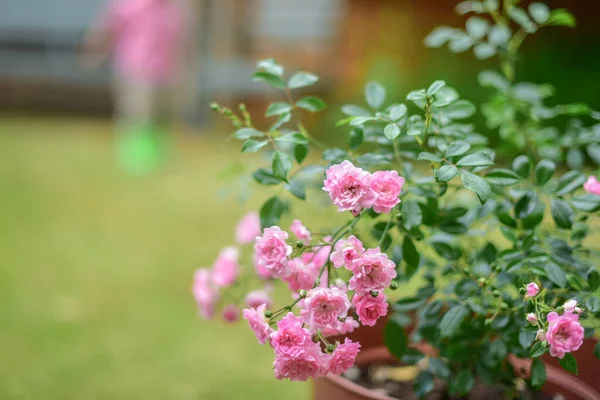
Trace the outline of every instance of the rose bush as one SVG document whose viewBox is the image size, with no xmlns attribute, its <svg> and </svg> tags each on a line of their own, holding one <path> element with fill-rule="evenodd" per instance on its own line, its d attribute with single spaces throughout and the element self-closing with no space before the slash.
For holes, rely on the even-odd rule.
<svg viewBox="0 0 600 400">
<path fill-rule="evenodd" d="M 301 380 L 348 371 L 361 347 L 349 340 L 332 343 L 330 337 L 349 333 L 361 324 L 371 326 L 391 311 L 384 339 L 393 353 L 407 363 L 420 365 L 414 389 L 421 397 L 432 391 L 434 378 L 447 380 L 452 395 L 469 393 L 476 380 L 504 387 L 509 395 L 517 390 L 518 377 L 507 356 L 534 358 L 528 383 L 535 390 L 544 384 L 546 372 L 538 357 L 548 352 L 567 370 L 577 374 L 576 353 L 584 338 L 593 334 L 600 316 L 598 252 L 590 235 L 597 229 L 600 196 L 599 181 L 581 171 L 600 162 L 600 115 L 584 104 L 548 105 L 549 85 L 515 81 L 516 53 L 527 36 L 548 25 L 574 26 L 573 16 L 563 9 L 550 10 L 544 3 L 531 3 L 526 11 L 516 0 L 498 1 L 463 1 L 457 8 L 461 14 L 474 13 L 463 28 L 437 27 L 424 41 L 433 48 L 447 44 L 454 53 L 472 48 L 477 59 L 498 56 L 501 72 L 484 71 L 478 76 L 481 85 L 494 91 L 489 100 L 479 108 L 487 121 L 481 131 L 468 121 L 478 109 L 442 80 L 407 94 L 405 102 L 386 101 L 386 90 L 375 81 L 365 87 L 366 106 L 343 105 L 344 118 L 337 123 L 347 139 L 331 148 L 315 139 L 301 123 L 302 113 L 323 111 L 327 105 L 315 96 L 294 97 L 297 89 L 313 86 L 319 77 L 309 72 L 297 72 L 284 80 L 284 68 L 272 60 L 260 61 L 253 78 L 280 90 L 284 100 L 270 105 L 265 116 L 277 118 L 269 128 L 258 128 L 242 104 L 239 114 L 216 104 L 212 107 L 233 123 L 236 138 L 243 141 L 242 152 L 264 152 L 272 161 L 251 174 L 254 182 L 277 189 L 279 194 L 268 199 L 258 213 L 249 213 L 236 227 L 237 242 L 244 246 L 254 236 L 253 270 L 241 269 L 236 249 L 223 249 L 212 268 L 196 271 L 193 291 L 202 315 L 208 318 L 220 309 L 225 320 L 233 321 L 239 313 L 222 294 L 242 281 L 247 308 L 241 313 L 260 342 L 273 348 L 275 377 Z M 307 226 L 295 218 L 287 230 L 280 220 L 286 214 L 298 218 L 291 205 L 310 196 L 329 204 L 332 211 L 348 214 L 347 222 L 334 229 Z M 293 294 L 289 304 L 275 309 L 268 291 L 275 280 L 283 280 Z M 409 295 L 400 292 L 390 300 L 388 291 L 416 278 L 420 287 Z M 408 346 L 409 341 L 428 344 L 437 351 L 426 355 Z M 505 141 L 500 154 L 488 146 L 488 138 L 497 135 Z M 565 115 L 579 118 L 570 122 L 561 136 L 555 122 Z M 415 325 L 409 339 L 404 328 Z"/>
</svg>

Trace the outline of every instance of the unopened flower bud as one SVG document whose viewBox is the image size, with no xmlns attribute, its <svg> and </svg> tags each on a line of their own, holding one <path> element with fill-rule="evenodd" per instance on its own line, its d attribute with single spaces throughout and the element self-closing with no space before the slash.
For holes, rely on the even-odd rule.
<svg viewBox="0 0 600 400">
<path fill-rule="evenodd" d="M 485 278 L 482 277 L 478 279 L 478 283 L 480 287 L 484 287 L 485 286 L 485 282 L 486 282 Z"/>
<path fill-rule="evenodd" d="M 540 341 L 544 341 L 546 340 L 546 336 L 544 331 L 540 329 L 539 331 L 538 329 L 535 339 Z"/>
<path fill-rule="evenodd" d="M 330 353 L 334 351 L 335 350 L 335 346 L 332 344 L 327 344 L 326 349 L 327 353 Z"/>
<path fill-rule="evenodd" d="M 501 295 L 500 291 L 496 290 L 493 290 L 492 293 L 492 295 L 496 297 L 500 297 Z"/>
<path fill-rule="evenodd" d="M 232 305 L 227 305 L 223 310 L 222 315 L 223 319 L 227 322 L 235 322 L 239 317 L 239 310 L 236 306 Z"/>
<path fill-rule="evenodd" d="M 526 293 L 525 298 L 531 298 L 536 297 L 540 290 L 537 284 L 533 282 L 530 283 L 525 286 L 526 290 Z"/>
<path fill-rule="evenodd" d="M 493 319 L 489 318 L 484 320 L 484 324 L 485 326 L 489 326 L 492 322 L 492 320 Z"/>
<path fill-rule="evenodd" d="M 304 245 L 304 243 L 300 241 L 297 241 L 296 243 L 296 247 L 298 248 L 302 248 Z"/>
<path fill-rule="evenodd" d="M 379 292 L 375 290 L 371 290 L 370 293 L 372 297 L 377 297 L 379 293 Z"/>
<path fill-rule="evenodd" d="M 390 285 L 390 289 L 392 290 L 396 290 L 398 287 L 398 286 L 397 282 L 393 281 L 392 281 Z"/>
<path fill-rule="evenodd" d="M 219 105 L 216 103 L 214 102 L 210 104 L 210 107 L 212 111 L 218 111 L 219 109 Z"/>
<path fill-rule="evenodd" d="M 271 318 L 273 316 L 273 312 L 269 310 L 267 310 L 264 312 L 264 316 L 267 318 Z"/>
<path fill-rule="evenodd" d="M 501 302 L 500 308 L 503 309 L 507 309 L 509 308 L 508 304 L 503 302 L 502 304 Z"/>
<path fill-rule="evenodd" d="M 299 291 L 299 295 L 301 298 L 305 298 L 307 295 L 307 291 L 305 290 L 301 290 Z"/>
<path fill-rule="evenodd" d="M 568 313 L 572 313 L 574 312 L 577 305 L 577 301 L 573 299 L 566 301 L 563 306 L 564 307 L 564 311 Z"/>
<path fill-rule="evenodd" d="M 528 313 L 526 317 L 527 322 L 531 324 L 531 325 L 535 325 L 538 323 L 538 319 L 535 313 Z"/>
</svg>

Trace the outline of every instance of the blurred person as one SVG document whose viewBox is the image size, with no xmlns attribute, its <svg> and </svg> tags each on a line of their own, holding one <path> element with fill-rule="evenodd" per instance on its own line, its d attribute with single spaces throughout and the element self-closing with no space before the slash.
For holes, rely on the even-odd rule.
<svg viewBox="0 0 600 400">
<path fill-rule="evenodd" d="M 86 66 L 95 67 L 111 54 L 113 74 L 112 88 L 116 121 L 116 153 L 119 164 L 129 173 L 143 173 L 156 167 L 165 156 L 167 134 L 172 123 L 183 91 L 192 89 L 193 85 L 184 84 L 193 68 L 194 42 L 194 11 L 188 0 L 109 0 L 106 7 L 93 24 L 83 43 L 83 61 Z"/>
</svg>

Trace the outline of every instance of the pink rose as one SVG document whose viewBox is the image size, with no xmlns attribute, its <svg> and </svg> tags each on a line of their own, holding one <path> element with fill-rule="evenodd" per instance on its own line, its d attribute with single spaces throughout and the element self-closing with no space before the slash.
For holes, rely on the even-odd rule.
<svg viewBox="0 0 600 400">
<path fill-rule="evenodd" d="M 323 329 L 327 327 L 332 328 L 337 326 L 338 318 L 345 318 L 349 309 L 351 304 L 346 293 L 335 287 L 330 288 L 316 288 L 309 291 L 304 301 L 304 307 L 301 312 L 305 322 L 310 328 L 311 333 Z"/>
<path fill-rule="evenodd" d="M 379 248 L 374 248 L 366 251 L 363 256 L 355 260 L 352 265 L 351 269 L 354 275 L 349 282 L 349 289 L 354 290 L 360 294 L 369 292 L 373 290 L 382 290 L 389 286 L 397 274 L 395 270 L 396 266 L 394 262 L 388 259 L 386 254 L 380 252 Z"/>
<path fill-rule="evenodd" d="M 264 266 L 260 264 L 259 263 L 259 259 L 258 255 L 255 251 L 254 254 L 254 265 L 256 274 L 262 279 L 266 279 L 271 278 L 271 272 Z"/>
<path fill-rule="evenodd" d="M 347 285 L 344 280 L 340 279 L 341 278 L 336 278 L 334 282 L 334 286 L 341 290 L 341 291 L 346 292 L 348 291 L 348 289 Z"/>
<path fill-rule="evenodd" d="M 290 357 L 283 354 L 276 353 L 275 359 L 273 364 L 274 368 L 275 377 L 280 380 L 286 378 L 292 381 L 305 381 L 309 378 L 315 378 L 323 376 L 327 370 L 326 359 L 317 344 L 308 351 L 306 351 L 294 357 Z"/>
<path fill-rule="evenodd" d="M 536 325 L 538 323 L 538 319 L 535 313 L 528 313 L 526 316 L 526 321 L 532 325 Z"/>
<path fill-rule="evenodd" d="M 346 337 L 344 343 L 337 346 L 329 359 L 329 373 L 340 375 L 348 371 L 353 365 L 356 357 L 360 350 L 360 343 L 354 342 L 347 338 Z"/>
<path fill-rule="evenodd" d="M 315 346 L 320 350 L 319 345 L 312 341 L 311 335 L 307 329 L 303 327 L 303 319 L 290 312 L 277 323 L 278 329 L 270 334 L 271 342 L 276 354 L 288 357 L 297 357 L 306 352 L 310 352 L 314 350 Z"/>
<path fill-rule="evenodd" d="M 239 273 L 239 267 L 238 263 L 239 251 L 233 247 L 227 247 L 222 249 L 213 266 L 213 279 L 215 284 L 220 287 L 227 287 L 234 283 Z"/>
<path fill-rule="evenodd" d="M 269 270 L 274 278 L 283 278 L 289 275 L 290 271 L 287 265 L 287 260 L 292 252 L 292 247 L 285 242 L 288 238 L 288 233 L 281 230 L 277 225 L 269 228 L 265 228 L 262 237 L 257 237 L 254 247 L 258 258 L 258 264 Z"/>
<path fill-rule="evenodd" d="M 526 285 L 526 298 L 530 298 L 534 297 L 538 294 L 540 289 L 539 288 L 537 284 L 533 282 L 532 282 Z"/>
<path fill-rule="evenodd" d="M 260 305 L 264 304 L 268 310 L 272 305 L 272 301 L 269 294 L 264 290 L 256 290 L 248 293 L 245 299 L 247 305 L 251 308 L 258 308 Z"/>
<path fill-rule="evenodd" d="M 254 212 L 249 212 L 241 219 L 236 227 L 236 238 L 237 242 L 241 244 L 245 244 L 253 242 L 257 236 L 259 236 L 261 232 L 260 219 L 258 213 Z"/>
<path fill-rule="evenodd" d="M 371 189 L 378 195 L 373 205 L 373 210 L 378 213 L 388 213 L 402 200 L 398 199 L 405 181 L 404 178 L 399 176 L 396 170 L 390 170 L 388 171 L 378 171 L 373 174 L 373 178 L 371 182 Z"/>
<path fill-rule="evenodd" d="M 384 293 L 379 293 L 377 297 L 373 297 L 371 294 L 357 295 L 353 297 L 352 303 L 355 307 L 361 323 L 368 326 L 374 326 L 378 318 L 386 315 L 388 307 Z"/>
<path fill-rule="evenodd" d="M 343 322 L 338 321 L 335 328 L 324 328 L 321 333 L 325 336 L 329 336 L 344 335 L 352 332 L 360 326 L 359 322 L 350 316 L 347 316 Z"/>
<path fill-rule="evenodd" d="M 273 331 L 270 327 L 265 318 L 264 313 L 266 309 L 266 305 L 262 303 L 258 308 L 246 309 L 243 310 L 243 315 L 244 319 L 248 320 L 249 326 L 254 332 L 260 344 L 264 344 L 268 340 L 270 336 Z"/>
<path fill-rule="evenodd" d="M 318 276 L 319 269 L 315 265 L 314 263 L 309 263 L 305 264 L 301 258 L 295 258 L 288 261 L 288 267 L 291 273 L 286 277 L 282 279 L 288 283 L 289 289 L 294 292 L 302 289 L 305 290 L 310 290 L 313 286 Z"/>
<path fill-rule="evenodd" d="M 296 221 L 295 219 L 290 227 L 291 232 L 303 243 L 307 246 L 310 242 L 311 238 L 311 234 L 309 230 L 301 223 L 301 221 L 296 219 Z"/>
<path fill-rule="evenodd" d="M 596 177 L 594 176 L 589 176 L 586 182 L 585 182 L 583 186 L 585 191 L 592 194 L 599 195 L 600 195 L 600 183 Z"/>
<path fill-rule="evenodd" d="M 330 166 L 326 171 L 326 177 L 323 188 L 329 195 L 334 205 L 338 206 L 338 211 L 353 211 L 356 213 L 358 209 L 366 209 L 372 206 L 376 198 L 376 194 L 371 188 L 372 175 L 368 172 L 354 166 L 351 162 L 346 160 L 340 164 Z"/>
<path fill-rule="evenodd" d="M 230 322 L 236 322 L 239 317 L 239 309 L 234 305 L 228 305 L 223 309 L 222 316 L 225 321 Z"/>
<path fill-rule="evenodd" d="M 218 291 L 213 282 L 212 270 L 206 269 L 198 269 L 195 273 L 192 291 L 199 308 L 200 315 L 207 319 L 213 317 L 215 304 L 218 298 Z"/>
<path fill-rule="evenodd" d="M 567 312 L 560 316 L 556 312 L 552 312 L 547 315 L 547 320 L 549 324 L 546 334 L 546 339 L 550 347 L 550 354 L 555 357 L 563 358 L 565 354 L 578 350 L 583 343 L 584 333 L 583 328 L 578 320 L 579 316 L 573 313 Z"/>
<path fill-rule="evenodd" d="M 345 265 L 347 269 L 350 269 L 352 264 L 355 260 L 363 255 L 364 249 L 362 242 L 353 235 L 352 235 L 345 240 L 340 240 L 336 243 L 334 248 L 335 250 L 331 255 L 330 259 L 336 269 Z"/>
</svg>

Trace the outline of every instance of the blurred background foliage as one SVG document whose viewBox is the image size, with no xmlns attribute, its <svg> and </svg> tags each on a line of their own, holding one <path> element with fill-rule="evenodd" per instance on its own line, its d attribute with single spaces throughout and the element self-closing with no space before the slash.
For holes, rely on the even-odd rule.
<svg viewBox="0 0 600 400">
<path fill-rule="evenodd" d="M 426 49 L 422 39 L 437 25 L 463 26 L 464 20 L 453 12 L 454 0 L 420 0 L 196 0 L 199 62 L 190 69 L 190 96 L 181 109 L 182 119 L 172 140 L 170 160 L 159 172 L 144 176 L 126 176 L 114 166 L 108 65 L 98 70 L 84 70 L 77 62 L 78 42 L 103 2 L 99 0 L 4 0 L 0 5 L 0 265 L 0 399 L 167 399 L 271 399 L 284 393 L 291 398 L 308 398 L 309 384 L 277 382 L 270 371 L 271 351 L 256 345 L 254 337 L 243 324 L 234 327 L 198 320 L 189 289 L 194 268 L 211 264 L 220 248 L 233 242 L 233 226 L 244 213 L 259 206 L 270 193 L 251 183 L 237 180 L 236 173 L 259 163 L 250 155 L 238 156 L 238 144 L 225 140 L 232 129 L 212 116 L 207 105 L 211 99 L 232 107 L 243 100 L 255 115 L 261 114 L 276 93 L 249 79 L 257 60 L 272 56 L 291 70 L 307 68 L 323 78 L 310 92 L 326 99 L 330 109 L 324 118 L 308 118 L 307 125 L 314 135 L 329 143 L 346 142 L 346 132 L 335 127 L 341 103 L 362 102 L 364 82 L 373 78 L 386 86 L 390 102 L 403 101 L 407 92 L 441 79 L 459 90 L 462 97 L 481 105 L 490 94 L 477 84 L 477 74 L 483 67 L 496 69 L 496 60 L 477 61 L 471 53 L 455 55 L 446 51 Z M 547 28 L 525 42 L 517 64 L 517 81 L 550 82 L 563 103 L 582 102 L 600 108 L 600 92 L 595 84 L 600 68 L 600 30 L 597 24 L 600 2 L 552 0 L 550 7 L 567 7 L 578 20 L 578 28 Z M 336 218 L 333 207 L 305 209 L 307 227 L 316 230 Z M 481 133 L 486 134 L 482 116 L 474 119 Z"/>
</svg>

